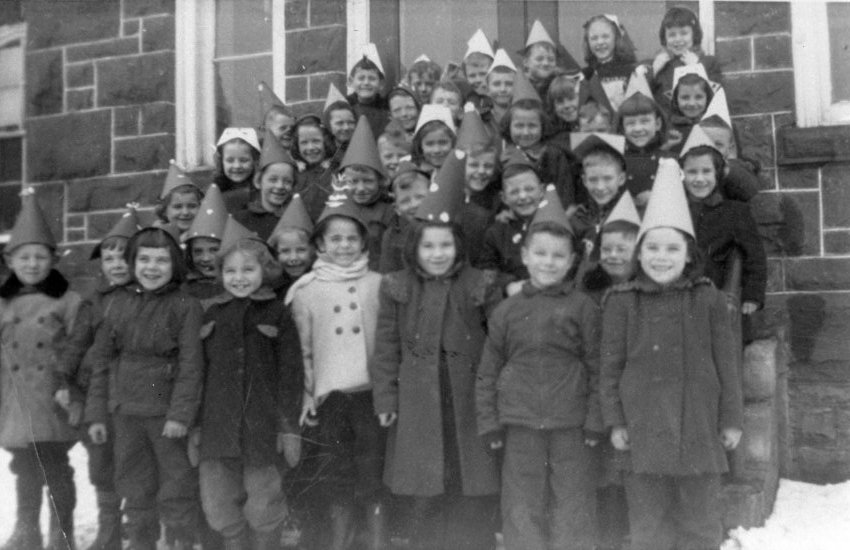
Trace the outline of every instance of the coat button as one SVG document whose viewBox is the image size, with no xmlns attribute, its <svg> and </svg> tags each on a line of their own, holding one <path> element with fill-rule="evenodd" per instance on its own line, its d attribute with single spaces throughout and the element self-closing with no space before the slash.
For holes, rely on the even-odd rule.
<svg viewBox="0 0 850 550">
<path fill-rule="evenodd" d="M 45 320 L 46 319 L 42 316 L 41 316 L 37 318 L 37 323 L 40 324 L 44 324 Z"/>
<path fill-rule="evenodd" d="M 13 349 L 17 349 L 19 345 L 17 341 L 13 341 L 11 345 Z"/>
<path fill-rule="evenodd" d="M 44 365 L 38 365 L 37 368 L 38 371 L 43 371 L 44 369 Z"/>
<path fill-rule="evenodd" d="M 348 288 L 349 293 L 355 293 L 356 291 L 356 287 L 354 286 L 352 286 Z"/>
<path fill-rule="evenodd" d="M 16 364 L 12 366 L 11 369 L 14 372 L 16 372 L 21 369 L 20 368 L 19 365 Z"/>
<path fill-rule="evenodd" d="M 36 348 L 41 349 L 44 347 L 44 343 L 42 342 L 37 342 L 36 347 Z"/>
<path fill-rule="evenodd" d="M 659 349 L 659 345 L 655 344 L 652 349 L 654 350 L 652 351 L 658 351 Z"/>
<path fill-rule="evenodd" d="M 341 311 L 341 306 L 337 305 L 335 306 L 334 307 L 334 312 L 336 313 L 340 313 Z"/>
<path fill-rule="evenodd" d="M 357 304 L 353 302 L 349 306 L 351 310 L 356 310 L 357 308 Z"/>
<path fill-rule="evenodd" d="M 13 323 L 18 324 L 21 322 L 21 318 L 16 316 L 16 317 L 13 318 Z"/>
<path fill-rule="evenodd" d="M 337 327 L 335 330 L 335 331 L 337 335 L 341 335 L 343 333 L 343 329 L 341 327 Z"/>
<path fill-rule="evenodd" d="M 360 332 L 360 327 L 356 326 L 352 328 L 352 330 L 354 334 L 359 334 Z"/>
</svg>

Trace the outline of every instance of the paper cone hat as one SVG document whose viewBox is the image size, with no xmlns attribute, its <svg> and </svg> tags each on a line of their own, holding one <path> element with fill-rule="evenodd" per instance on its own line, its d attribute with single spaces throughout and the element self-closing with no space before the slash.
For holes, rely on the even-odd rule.
<svg viewBox="0 0 850 550">
<path fill-rule="evenodd" d="M 439 121 L 444 123 L 455 135 L 457 131 L 450 109 L 444 105 L 424 104 L 420 112 L 414 132 L 414 137 L 424 125 L 432 121 Z"/>
<path fill-rule="evenodd" d="M 672 90 L 675 90 L 682 77 L 689 74 L 694 74 L 709 82 L 711 82 L 708 77 L 706 70 L 702 63 L 695 63 L 697 64 L 684 65 L 676 67 L 673 73 L 673 79 Z"/>
<path fill-rule="evenodd" d="M 488 133 L 479 113 L 471 102 L 467 102 L 464 107 L 464 116 L 458 131 L 456 145 L 457 149 L 465 150 L 476 145 L 481 145 L 486 146 L 492 143 L 492 138 Z"/>
<path fill-rule="evenodd" d="M 259 172 L 271 164 L 280 163 L 285 163 L 293 166 L 295 172 L 297 172 L 297 165 L 287 150 L 281 144 L 269 130 L 266 130 L 263 142 L 262 150 L 259 161 Z"/>
<path fill-rule="evenodd" d="M 204 237 L 222 240 L 228 213 L 222 194 L 218 186 L 214 183 L 209 186 L 196 215 L 189 228 L 185 233 L 182 238 L 184 242 L 196 237 Z"/>
<path fill-rule="evenodd" d="M 241 139 L 247 143 L 252 147 L 259 152 L 261 150 L 256 130 L 252 128 L 243 128 L 229 127 L 224 130 L 216 143 L 216 148 L 233 139 Z"/>
<path fill-rule="evenodd" d="M 478 53 L 494 58 L 495 54 L 489 41 L 483 31 L 479 28 L 467 42 L 467 50 L 463 57 L 464 60 L 470 55 L 474 53 Z"/>
<path fill-rule="evenodd" d="M 624 157 L 625 145 L 625 137 L 618 134 L 601 133 L 595 132 L 591 133 L 583 132 L 574 132 L 570 134 L 570 143 L 572 151 L 577 157 L 582 158 L 589 152 L 598 148 L 606 148 L 615 152 L 621 157 Z"/>
<path fill-rule="evenodd" d="M 500 158 L 503 177 L 509 177 L 513 174 L 525 171 L 536 171 L 536 165 L 527 155 L 518 148 L 514 146 L 509 146 L 504 149 Z"/>
<path fill-rule="evenodd" d="M 684 187 L 682 172 L 676 160 L 669 158 L 660 158 L 654 182 L 638 235 L 638 241 L 648 230 L 660 227 L 670 227 L 678 229 L 695 238 L 695 234 Z"/>
<path fill-rule="evenodd" d="M 539 20 L 535 20 L 529 33 L 525 46 L 527 48 L 537 43 L 548 43 L 555 49 L 556 44 Z"/>
<path fill-rule="evenodd" d="M 42 244 L 53 250 L 57 248 L 57 243 L 51 231 L 44 214 L 35 197 L 35 189 L 31 187 L 25 187 L 21 192 L 21 209 L 11 231 L 10 238 L 5 247 L 5 252 L 10 252 L 22 244 Z"/>
<path fill-rule="evenodd" d="M 332 83 L 330 82 L 327 96 L 324 105 L 323 109 L 323 113 L 326 113 L 328 110 L 334 103 L 341 102 L 348 104 L 347 100 L 337 87 Z"/>
<path fill-rule="evenodd" d="M 581 73 L 581 67 L 579 64 L 566 48 L 566 47 L 559 43 L 556 47 L 556 66 L 562 70 L 565 75 L 577 75 Z"/>
<path fill-rule="evenodd" d="M 634 225 L 637 230 L 641 225 L 641 219 L 633 199 L 631 193 L 626 190 L 622 194 L 620 198 L 602 225 L 603 227 L 614 222 L 624 222 Z"/>
<path fill-rule="evenodd" d="M 698 124 L 693 126 L 679 154 L 679 158 L 683 158 L 690 150 L 700 146 L 707 146 L 719 152 L 714 142 Z"/>
<path fill-rule="evenodd" d="M 503 48 L 499 48 L 495 53 L 493 62 L 488 70 L 488 74 L 498 67 L 503 67 L 511 70 L 517 73 L 517 68 L 508 54 Z"/>
<path fill-rule="evenodd" d="M 464 192 L 466 173 L 466 153 L 457 149 L 450 152 L 445 161 L 435 176 L 428 193 L 420 204 L 415 215 L 417 219 L 428 221 L 437 221 L 445 223 L 457 222 L 464 203 Z"/>
<path fill-rule="evenodd" d="M 339 172 L 348 166 L 355 165 L 366 166 L 373 169 L 381 176 L 385 175 L 384 169 L 380 159 L 377 144 L 368 121 L 364 115 L 361 115 L 339 167 Z"/>
<path fill-rule="evenodd" d="M 347 192 L 342 189 L 331 194 L 328 198 L 324 209 L 317 220 L 317 224 L 331 216 L 343 216 L 351 219 L 365 228 L 366 225 L 361 214 L 361 209 L 353 200 Z"/>
<path fill-rule="evenodd" d="M 628 82 L 624 97 L 624 101 L 633 95 L 638 94 L 638 93 L 654 101 L 654 97 L 652 93 L 644 71 L 636 69 L 632 74 Z"/>
<path fill-rule="evenodd" d="M 224 256 L 240 241 L 244 239 L 253 239 L 262 242 L 256 234 L 237 221 L 232 214 L 229 214 L 225 223 L 220 248 L 217 254 L 220 258 Z"/>
<path fill-rule="evenodd" d="M 314 229 L 314 225 L 307 211 L 303 200 L 300 195 L 296 192 L 284 210 L 280 219 L 272 232 L 273 235 L 285 229 L 296 229 L 303 230 L 308 236 L 311 235 Z"/>
<path fill-rule="evenodd" d="M 573 230 L 555 187 L 553 184 L 549 184 L 546 188 L 544 196 L 538 206 L 530 225 L 542 223 L 552 223 L 565 228 L 570 234 L 574 234 Z"/>
<path fill-rule="evenodd" d="M 362 46 L 360 50 L 360 57 L 355 61 L 355 65 L 361 58 L 366 58 L 377 66 L 382 76 L 386 74 L 383 66 L 375 43 L 370 42 Z M 348 71 L 350 74 L 354 65 L 351 66 Z"/>
<path fill-rule="evenodd" d="M 109 239 L 116 237 L 128 239 L 143 228 L 136 212 L 136 205 L 131 204 L 127 206 L 127 210 L 93 250 L 89 259 L 98 259 L 101 255 L 101 247 L 102 243 Z"/>
<path fill-rule="evenodd" d="M 261 116 L 260 120 L 263 120 L 266 115 L 272 107 L 279 107 L 285 110 L 286 114 L 294 118 L 294 114 L 274 92 L 270 86 L 265 81 L 261 81 L 258 85 L 259 105 L 260 103 Z"/>
<path fill-rule="evenodd" d="M 517 72 L 514 79 L 512 102 L 514 104 L 521 100 L 533 100 L 542 103 L 540 96 L 536 90 L 522 72 Z"/>
<path fill-rule="evenodd" d="M 424 62 L 429 62 L 431 61 L 430 57 L 426 54 L 422 53 L 424 54 L 421 54 L 415 59 L 413 63 Z"/>
<path fill-rule="evenodd" d="M 182 186 L 189 185 L 194 187 L 200 189 L 194 181 L 176 164 L 174 160 L 171 159 L 168 172 L 160 195 L 160 199 L 164 199 L 175 189 Z"/>
<path fill-rule="evenodd" d="M 732 123 L 729 111 L 725 90 L 722 87 L 716 90 L 701 120 L 707 120 L 713 118 L 718 118 L 724 122 L 728 128 L 732 129 Z"/>
</svg>

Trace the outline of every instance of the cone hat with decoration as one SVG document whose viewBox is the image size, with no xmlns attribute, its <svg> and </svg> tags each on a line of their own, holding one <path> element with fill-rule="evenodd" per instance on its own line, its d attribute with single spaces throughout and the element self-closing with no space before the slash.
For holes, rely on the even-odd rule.
<svg viewBox="0 0 850 550">
<path fill-rule="evenodd" d="M 430 186 L 428 194 L 424 197 L 416 212 L 415 217 L 421 220 L 447 223 L 457 222 L 463 208 L 465 192 L 466 162 L 466 153 L 458 149 L 454 149 L 449 153 Z"/>
<path fill-rule="evenodd" d="M 297 170 L 297 165 L 295 161 L 287 151 L 269 130 L 266 130 L 259 162 L 259 171 L 261 172 L 269 165 L 277 163 L 285 163 L 291 165 L 294 170 L 293 175 Z"/>
<path fill-rule="evenodd" d="M 317 221 L 317 225 L 327 218 L 333 216 L 343 216 L 351 219 L 366 229 L 366 224 L 361 214 L 361 209 L 353 200 L 346 189 L 337 189 L 328 198 L 324 208 Z"/>
<path fill-rule="evenodd" d="M 261 81 L 258 85 L 259 105 L 260 103 L 261 116 L 260 120 L 263 120 L 266 115 L 274 106 L 284 110 L 286 115 L 294 118 L 294 114 L 274 92 L 272 88 L 265 81 Z"/>
<path fill-rule="evenodd" d="M 648 230 L 661 227 L 671 227 L 679 230 L 695 238 L 695 233 L 683 182 L 683 174 L 676 160 L 669 158 L 660 158 L 654 182 L 638 235 L 638 242 Z"/>
<path fill-rule="evenodd" d="M 174 160 L 171 160 L 164 184 L 160 195 L 160 199 L 164 199 L 175 189 L 182 186 L 188 185 L 197 188 L 200 192 L 200 189 L 197 185 L 185 172 L 182 168 L 178 166 Z"/>
<path fill-rule="evenodd" d="M 284 210 L 280 219 L 272 232 L 272 236 L 286 229 L 296 229 L 304 231 L 308 236 L 311 235 L 314 229 L 314 225 L 310 217 L 303 200 L 300 195 L 296 192 Z"/>
<path fill-rule="evenodd" d="M 5 247 L 5 252 L 7 253 L 24 244 L 42 244 L 54 251 L 57 247 L 57 242 L 52 233 L 42 210 L 35 197 L 35 188 L 26 186 L 21 193 L 21 209 L 12 228 L 9 240 Z"/>
<path fill-rule="evenodd" d="M 323 109 L 323 113 L 327 113 L 330 107 L 336 103 L 342 102 L 343 103 L 348 104 L 348 101 L 338 88 L 332 83 L 330 82 L 327 95 L 324 105 Z"/>
<path fill-rule="evenodd" d="M 612 151 L 618 154 L 620 158 L 624 159 L 625 145 L 625 137 L 619 134 L 615 134 L 596 132 L 574 132 L 570 134 L 570 143 L 572 151 L 577 157 L 582 158 L 589 152 L 600 148 L 604 148 Z"/>
<path fill-rule="evenodd" d="M 551 223 L 565 228 L 570 234 L 574 233 L 562 203 L 553 184 L 549 184 L 546 188 L 544 196 L 540 203 L 532 219 L 530 226 L 542 223 Z"/>
<path fill-rule="evenodd" d="M 245 128 L 229 127 L 224 129 L 224 130 L 216 143 L 216 148 L 234 139 L 240 139 L 244 141 L 249 145 L 259 152 L 261 149 L 256 130 L 253 128 Z"/>
<path fill-rule="evenodd" d="M 626 223 L 634 226 L 635 230 L 639 229 L 641 225 L 641 219 L 632 196 L 630 192 L 624 191 L 620 198 L 602 225 L 604 227 L 616 222 Z"/>
<path fill-rule="evenodd" d="M 492 59 L 496 56 L 489 41 L 483 31 L 479 28 L 467 42 L 467 50 L 463 57 L 464 61 L 472 54 L 477 53 L 485 55 Z"/>
<path fill-rule="evenodd" d="M 438 121 L 443 122 L 455 135 L 457 131 L 450 109 L 444 105 L 428 104 L 424 104 L 421 109 L 414 132 L 414 135 L 418 134 L 419 130 L 426 124 L 433 121 Z"/>
<path fill-rule="evenodd" d="M 349 75 L 355 64 L 364 58 L 376 65 L 382 77 L 386 75 L 385 71 L 383 66 L 375 43 L 370 42 L 360 47 L 360 55 L 353 65 L 349 68 Z"/>
<path fill-rule="evenodd" d="M 458 149 L 467 150 L 472 147 L 477 146 L 489 146 L 492 142 L 492 138 L 487 132 L 486 128 L 480 115 L 472 102 L 467 102 L 464 107 L 464 115 L 457 135 L 456 146 Z"/>
<path fill-rule="evenodd" d="M 654 101 L 654 97 L 646 77 L 645 66 L 638 66 L 632 74 L 628 82 L 624 97 L 624 101 L 634 95 L 639 94 L 644 96 Z"/>
<path fill-rule="evenodd" d="M 515 76 L 514 81 L 512 101 L 512 105 L 522 100 L 533 100 L 542 103 L 540 96 L 536 90 L 527 78 L 522 72 L 517 72 Z"/>
<path fill-rule="evenodd" d="M 702 118 L 702 121 L 707 121 L 711 119 L 717 119 L 721 121 L 730 129 L 732 128 L 732 123 L 729 111 L 725 90 L 722 87 L 716 90 Z"/>
<path fill-rule="evenodd" d="M 712 139 L 708 135 L 703 128 L 698 125 L 694 125 L 691 130 L 678 156 L 682 158 L 691 150 L 697 147 L 704 146 L 708 146 L 716 151 L 720 152 Z"/>
<path fill-rule="evenodd" d="M 540 43 L 546 43 L 550 45 L 554 48 L 558 47 L 538 18 L 536 19 L 532 25 L 524 47 L 526 49 L 535 44 Z"/>
<path fill-rule="evenodd" d="M 693 74 L 700 77 L 704 80 L 709 83 L 713 90 L 714 88 L 719 85 L 709 79 L 705 68 L 702 63 L 693 63 L 695 64 L 682 65 L 675 68 L 673 74 L 673 84 L 671 89 L 675 90 L 681 78 L 689 74 Z"/>
<path fill-rule="evenodd" d="M 499 48 L 495 53 L 493 62 L 488 70 L 488 74 L 494 71 L 495 68 L 501 67 L 506 68 L 512 71 L 517 72 L 516 66 L 505 49 Z"/>
<path fill-rule="evenodd" d="M 339 168 L 339 172 L 349 166 L 356 165 L 366 166 L 373 169 L 381 176 L 385 176 L 385 172 L 381 162 L 375 138 L 367 119 L 364 115 L 361 115 L 356 126 Z"/>
<path fill-rule="evenodd" d="M 137 204 L 128 204 L 127 209 L 121 217 L 93 250 L 89 258 L 93 260 L 101 257 L 101 247 L 103 243 L 112 238 L 123 238 L 128 240 L 137 232 L 142 229 L 142 225 L 136 210 Z"/>
<path fill-rule="evenodd" d="M 192 223 L 183 236 L 183 240 L 187 241 L 193 238 L 202 237 L 221 240 L 223 237 L 224 229 L 228 214 L 226 205 L 219 187 L 214 183 L 208 187 L 206 194 Z"/>
<path fill-rule="evenodd" d="M 252 239 L 265 244 L 256 233 L 251 231 L 235 219 L 231 213 L 227 217 L 224 227 L 219 250 L 217 254 L 221 258 L 228 253 L 236 246 L 238 242 L 244 239 Z"/>
</svg>

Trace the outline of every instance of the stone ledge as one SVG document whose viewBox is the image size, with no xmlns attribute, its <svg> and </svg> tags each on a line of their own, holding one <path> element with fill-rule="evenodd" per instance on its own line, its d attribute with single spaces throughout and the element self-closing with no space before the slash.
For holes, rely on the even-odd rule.
<svg viewBox="0 0 850 550">
<path fill-rule="evenodd" d="M 831 161 L 850 161 L 850 125 L 839 125 L 810 128 L 782 127 L 777 130 L 777 164 L 782 165 L 813 163 L 819 163 Z"/>
</svg>

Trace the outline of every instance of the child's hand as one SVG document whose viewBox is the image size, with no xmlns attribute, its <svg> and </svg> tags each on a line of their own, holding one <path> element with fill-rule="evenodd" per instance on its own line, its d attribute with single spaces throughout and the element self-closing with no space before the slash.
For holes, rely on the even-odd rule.
<svg viewBox="0 0 850 550">
<path fill-rule="evenodd" d="M 520 292 L 525 281 L 515 281 L 508 284 L 506 288 L 505 292 L 508 297 L 512 296 Z"/>
<path fill-rule="evenodd" d="M 68 413 L 68 423 L 70 426 L 75 428 L 79 426 L 82 420 L 83 414 L 83 404 L 77 401 L 72 401 L 74 402 L 70 402 L 66 409 Z"/>
<path fill-rule="evenodd" d="M 630 448 L 629 437 L 627 429 L 625 426 L 620 426 L 612 429 L 611 434 L 611 442 L 615 449 L 619 451 L 628 451 Z"/>
<path fill-rule="evenodd" d="M 276 448 L 278 453 L 282 452 L 287 463 L 292 469 L 300 462 L 302 443 L 300 435 L 291 433 L 278 433 L 277 435 Z"/>
<path fill-rule="evenodd" d="M 512 220 L 516 220 L 516 217 L 512 210 L 508 209 L 503 209 L 495 216 L 495 220 L 499 222 L 506 223 Z"/>
<path fill-rule="evenodd" d="M 648 202 L 651 192 L 652 191 L 644 191 L 637 194 L 634 199 L 636 206 L 645 206 Z"/>
<path fill-rule="evenodd" d="M 743 301 L 741 308 L 741 313 L 744 315 L 750 315 L 754 313 L 758 310 L 758 304 L 754 302 L 750 301 Z"/>
<path fill-rule="evenodd" d="M 190 464 L 194 467 L 198 466 L 200 459 L 199 447 L 201 440 L 201 430 L 197 428 L 192 430 L 192 431 L 188 438 L 187 447 L 187 453 Z"/>
<path fill-rule="evenodd" d="M 670 61 L 671 57 L 669 53 L 666 49 L 662 49 L 654 58 L 652 64 L 652 69 L 653 75 L 657 75 L 669 61 Z"/>
<path fill-rule="evenodd" d="M 315 406 L 312 400 L 305 400 L 299 420 L 299 425 L 302 426 L 306 425 L 313 427 L 317 426 L 319 423 Z"/>
<path fill-rule="evenodd" d="M 91 440 L 93 444 L 99 445 L 105 443 L 107 440 L 107 431 L 105 423 L 93 423 L 89 428 L 88 432 Z"/>
<path fill-rule="evenodd" d="M 699 58 L 697 54 L 690 50 L 683 53 L 680 57 L 682 61 L 685 65 L 693 65 L 699 63 Z"/>
<path fill-rule="evenodd" d="M 380 413 L 378 414 L 380 426 L 384 428 L 388 428 L 394 423 L 397 418 L 397 413 L 392 412 L 390 413 Z"/>
<path fill-rule="evenodd" d="M 187 426 L 182 423 L 176 421 L 170 420 L 166 420 L 162 433 L 162 436 L 169 438 L 181 438 L 186 436 L 188 432 Z"/>
<path fill-rule="evenodd" d="M 66 388 L 56 390 L 54 397 L 54 401 L 60 405 L 63 409 L 68 410 L 71 402 L 70 397 L 70 391 Z"/>
<path fill-rule="evenodd" d="M 734 450 L 738 445 L 742 436 L 742 430 L 737 428 L 726 428 L 721 431 L 720 436 L 721 442 L 724 448 L 728 451 Z"/>
<path fill-rule="evenodd" d="M 487 453 L 494 456 L 499 454 L 502 450 L 504 446 L 504 433 L 501 431 L 493 431 L 485 434 L 481 436 L 483 442 Z"/>
</svg>

